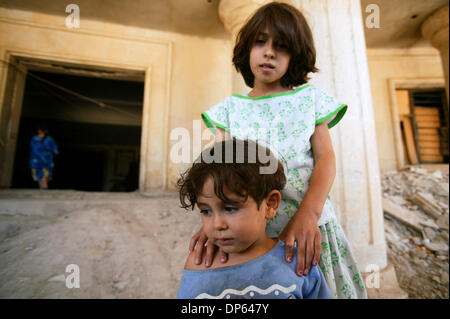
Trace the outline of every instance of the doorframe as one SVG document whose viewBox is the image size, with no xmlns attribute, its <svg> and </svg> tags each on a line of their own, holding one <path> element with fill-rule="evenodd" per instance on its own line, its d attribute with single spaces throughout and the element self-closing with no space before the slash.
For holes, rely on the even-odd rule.
<svg viewBox="0 0 450 319">
<path fill-rule="evenodd" d="M 394 136 L 394 145 L 396 158 L 397 168 L 399 170 L 403 169 L 406 164 L 404 154 L 401 132 L 399 124 L 400 121 L 398 113 L 398 109 L 396 95 L 396 89 L 445 89 L 445 80 L 441 77 L 415 78 L 401 77 L 403 78 L 388 78 L 388 87 L 391 104 L 391 113 Z"/>
<path fill-rule="evenodd" d="M 2 81 L 3 83 L 0 94 L 0 188 L 9 188 L 12 183 L 12 176 L 18 132 L 22 108 L 25 85 L 26 75 L 28 71 L 33 69 L 28 67 L 24 61 L 27 59 L 39 62 L 51 62 L 60 65 L 66 65 L 79 66 L 84 68 L 88 67 L 98 71 L 109 69 L 115 70 L 136 75 L 136 72 L 141 72 L 144 85 L 141 130 L 140 162 L 139 171 L 139 191 L 144 191 L 146 185 L 147 173 L 147 155 L 148 128 L 150 108 L 151 70 L 151 66 L 133 65 L 118 63 L 110 63 L 93 59 L 88 61 L 71 57 L 52 55 L 36 52 L 13 50 L 5 50 L 2 59 L 10 64 L 4 66 L 5 70 L 2 75 Z M 22 72 L 12 69 L 15 68 L 11 64 L 18 65 Z M 63 74 L 73 74 L 69 70 Z M 19 74 L 23 74 L 23 76 L 15 77 Z M 52 71 L 50 67 L 48 71 Z"/>
</svg>

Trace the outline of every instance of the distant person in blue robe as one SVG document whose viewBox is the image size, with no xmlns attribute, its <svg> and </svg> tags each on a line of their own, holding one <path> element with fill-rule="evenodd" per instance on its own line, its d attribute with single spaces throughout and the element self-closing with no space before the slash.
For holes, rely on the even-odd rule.
<svg viewBox="0 0 450 319">
<path fill-rule="evenodd" d="M 39 126 L 37 130 L 37 135 L 33 136 L 30 143 L 30 159 L 29 163 L 31 170 L 33 180 L 38 182 L 40 189 L 48 189 L 48 183 L 52 176 L 54 164 L 53 159 L 53 155 L 58 155 L 59 153 L 57 145 L 55 141 L 52 137 L 48 135 L 48 130 L 43 126 Z"/>
</svg>

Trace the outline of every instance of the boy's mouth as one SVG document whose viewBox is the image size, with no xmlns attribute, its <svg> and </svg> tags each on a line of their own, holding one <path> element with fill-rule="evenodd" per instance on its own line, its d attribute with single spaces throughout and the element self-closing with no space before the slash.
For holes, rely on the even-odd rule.
<svg viewBox="0 0 450 319">
<path fill-rule="evenodd" d="M 233 239 L 231 238 L 217 238 L 216 241 L 220 246 L 227 246 L 232 244 L 233 243 Z"/>
</svg>

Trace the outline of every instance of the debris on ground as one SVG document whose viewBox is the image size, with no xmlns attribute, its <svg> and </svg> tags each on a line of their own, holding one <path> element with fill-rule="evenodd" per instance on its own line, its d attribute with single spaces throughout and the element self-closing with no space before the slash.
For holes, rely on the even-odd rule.
<svg viewBox="0 0 450 319">
<path fill-rule="evenodd" d="M 388 254 L 388 260 L 395 268 L 400 287 L 412 298 L 449 298 L 449 281 L 448 277 L 449 269 L 449 173 L 438 170 L 428 170 L 424 168 L 410 166 L 403 170 L 385 173 L 381 177 L 383 196 L 384 223 Z"/>
</svg>

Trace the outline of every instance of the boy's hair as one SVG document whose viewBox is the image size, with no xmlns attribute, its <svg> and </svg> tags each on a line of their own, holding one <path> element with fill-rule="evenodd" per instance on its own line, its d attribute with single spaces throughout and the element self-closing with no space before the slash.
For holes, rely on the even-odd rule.
<svg viewBox="0 0 450 319">
<path fill-rule="evenodd" d="M 304 16 L 299 10 L 292 6 L 284 3 L 273 2 L 259 8 L 241 29 L 237 35 L 236 42 L 233 52 L 233 57 L 232 61 L 237 71 L 241 73 L 247 85 L 252 88 L 254 87 L 254 76 L 250 67 L 250 50 L 254 45 L 259 33 L 264 31 L 266 27 L 273 38 L 274 42 L 280 42 L 285 43 L 291 56 L 288 69 L 284 75 L 280 80 L 282 86 L 291 88 L 305 83 L 309 80 L 308 73 L 313 72 L 319 72 L 315 66 L 316 60 L 316 53 L 312 33 L 310 28 Z"/>
<path fill-rule="evenodd" d="M 226 197 L 224 189 L 232 193 L 244 198 L 244 202 L 250 195 L 255 201 L 259 209 L 261 203 L 273 189 L 281 191 L 285 187 L 286 179 L 282 165 L 279 160 L 275 158 L 270 150 L 249 140 L 238 140 L 234 139 L 215 143 L 212 147 L 205 149 L 197 160 L 193 163 L 192 167 L 183 173 L 177 182 L 182 208 L 190 208 L 193 210 L 197 202 L 198 196 L 202 191 L 205 182 L 208 177 L 212 177 L 214 181 L 214 191 L 217 197 L 227 203 L 233 203 L 234 201 Z M 276 171 L 272 174 L 260 174 L 260 168 L 268 166 L 273 159 L 277 165 Z M 236 157 L 238 143 L 243 143 L 243 160 Z M 252 154 L 258 146 L 262 152 L 263 156 L 269 159 L 266 163 L 262 163 L 260 153 Z M 226 151 L 233 149 L 232 162 L 226 155 Z M 208 163 L 207 157 L 214 157 L 213 161 Z M 214 158 L 216 150 L 220 155 Z"/>
</svg>

